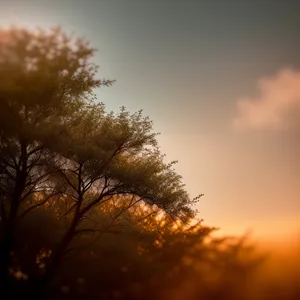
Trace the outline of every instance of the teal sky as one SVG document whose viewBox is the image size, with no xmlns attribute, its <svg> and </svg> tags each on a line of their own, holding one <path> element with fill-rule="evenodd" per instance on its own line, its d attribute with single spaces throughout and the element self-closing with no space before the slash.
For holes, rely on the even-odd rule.
<svg viewBox="0 0 300 300">
<path fill-rule="evenodd" d="M 300 229 L 300 90 L 300 1 L 276 0 L 255 0 L 251 1 L 217 0 L 153 1 L 133 0 L 60 0 L 24 0 L 16 1 L 0 0 L 0 26 L 7 26 L 11 24 L 47 27 L 60 25 L 67 31 L 86 38 L 99 50 L 95 59 L 100 66 L 100 77 L 116 79 L 116 83 L 110 88 L 104 88 L 97 92 L 99 99 L 107 104 L 108 109 L 116 109 L 123 104 L 132 111 L 142 108 L 155 122 L 155 129 L 161 133 L 160 143 L 169 160 L 179 159 L 177 170 L 182 174 L 188 190 L 193 197 L 200 193 L 206 194 L 199 205 L 202 218 L 210 225 L 220 226 L 228 233 L 241 233 L 250 227 L 259 235 L 267 236 L 286 235 Z M 270 84 L 257 85 L 261 78 L 269 78 Z M 238 103 L 244 99 L 248 105 L 241 109 Z M 280 75 L 282 70 L 288 70 L 286 75 Z"/>
</svg>

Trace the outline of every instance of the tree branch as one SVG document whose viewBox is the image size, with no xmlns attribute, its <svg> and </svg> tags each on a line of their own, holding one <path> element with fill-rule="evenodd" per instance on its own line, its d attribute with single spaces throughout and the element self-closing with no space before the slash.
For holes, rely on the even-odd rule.
<svg viewBox="0 0 300 300">
<path fill-rule="evenodd" d="M 50 199 L 53 197 L 57 196 L 60 193 L 55 193 L 51 195 L 50 195 L 40 202 L 39 202 L 36 204 L 30 207 L 26 210 L 20 215 L 17 217 L 21 219 L 22 218 L 28 213 L 32 210 L 38 207 L 43 205 L 44 204 Z"/>
</svg>

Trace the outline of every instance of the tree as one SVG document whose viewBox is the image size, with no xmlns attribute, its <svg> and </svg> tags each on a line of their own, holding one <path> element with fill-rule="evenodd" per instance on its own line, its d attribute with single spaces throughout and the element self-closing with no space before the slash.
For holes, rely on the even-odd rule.
<svg viewBox="0 0 300 300">
<path fill-rule="evenodd" d="M 12 29 L 0 32 L 0 74 L 1 78 L 0 87 L 0 202 L 1 212 L 0 283 L 7 287 L 7 277 L 11 251 L 13 246 L 14 234 L 22 204 L 33 194 L 46 192 L 51 196 L 47 182 L 51 174 L 44 169 L 44 163 L 51 155 L 50 148 L 59 138 L 60 132 L 69 126 L 73 114 L 92 98 L 93 89 L 102 85 L 110 85 L 112 81 L 96 79 L 96 66 L 89 61 L 95 51 L 83 39 L 74 39 L 66 35 L 58 27 L 49 32 L 43 31 L 29 31 L 24 29 L 12 28 Z"/>
<path fill-rule="evenodd" d="M 122 199 L 131 199 L 131 203 L 127 208 L 142 201 L 150 205 L 154 205 L 166 212 L 173 218 L 185 221 L 196 215 L 190 206 L 196 203 L 199 198 L 191 199 L 186 191 L 181 178 L 173 169 L 174 161 L 167 165 L 157 145 L 156 136 L 152 129 L 152 123 L 148 117 L 144 118 L 141 111 L 131 114 L 122 107 L 119 114 L 105 113 L 104 104 L 96 104 L 83 107 L 80 116 L 80 120 L 61 135 L 62 139 L 58 147 L 55 147 L 56 154 L 49 163 L 49 168 L 53 168 L 54 178 L 54 190 L 63 197 L 66 204 L 66 210 L 64 214 L 68 221 L 65 233 L 53 251 L 40 278 L 33 288 L 36 297 L 52 278 L 59 266 L 66 253 L 70 251 L 69 246 L 73 239 L 81 233 L 96 230 L 85 226 L 90 219 L 90 212 L 118 195 Z"/>
<path fill-rule="evenodd" d="M 196 215 L 191 206 L 197 202 L 199 197 L 191 199 L 185 189 L 182 179 L 173 168 L 174 162 L 166 164 L 157 144 L 156 135 L 153 131 L 151 121 L 143 116 L 141 111 L 131 114 L 122 107 L 118 114 L 106 113 L 104 105 L 94 102 L 93 89 L 102 85 L 109 86 L 113 81 L 96 79 L 97 66 L 89 62 L 95 50 L 81 39 L 71 39 L 58 28 L 48 32 L 41 31 L 33 32 L 25 30 L 13 29 L 7 32 L 6 39 L 0 40 L 0 75 L 4 79 L 0 84 L 0 182 L 1 228 L 2 232 L 1 245 L 1 283 L 7 286 L 10 261 L 10 253 L 13 249 L 14 235 L 18 220 L 36 208 L 47 203 L 52 199 L 66 204 L 64 215 L 66 222 L 66 231 L 56 244 L 41 276 L 33 282 L 33 293 L 31 297 L 40 299 L 43 291 L 60 265 L 75 236 L 94 229 L 85 227 L 92 211 L 118 195 L 123 199 L 133 199 L 133 203 L 143 202 L 158 207 L 175 219 L 185 221 Z"/>
</svg>

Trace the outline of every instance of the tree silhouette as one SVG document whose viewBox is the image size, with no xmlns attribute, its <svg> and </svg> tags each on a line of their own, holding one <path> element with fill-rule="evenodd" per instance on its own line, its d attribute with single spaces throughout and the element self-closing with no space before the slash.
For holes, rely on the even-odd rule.
<svg viewBox="0 0 300 300">
<path fill-rule="evenodd" d="M 199 197 L 191 199 L 187 193 L 179 175 L 173 169 L 174 162 L 166 164 L 157 144 L 156 135 L 153 131 L 151 120 L 142 116 L 142 110 L 131 115 L 123 106 L 118 114 L 106 113 L 104 105 L 94 102 L 93 89 L 102 85 L 109 86 L 113 81 L 96 79 L 97 66 L 89 62 L 95 51 L 83 39 L 71 39 L 58 28 L 49 32 L 12 29 L 5 34 L 9 38 L 0 41 L 0 74 L 3 79 L 0 85 L 0 146 L 1 254 L 1 283 L 5 289 L 9 286 L 9 272 L 14 244 L 14 237 L 19 221 L 30 212 L 52 200 L 64 202 L 66 210 L 64 213 L 66 230 L 54 246 L 42 274 L 32 280 L 33 288 L 31 297 L 41 298 L 44 289 L 53 277 L 72 241 L 76 235 L 95 229 L 83 227 L 95 206 L 100 206 L 115 196 L 131 196 L 134 204 L 143 201 L 149 205 L 155 205 L 175 219 L 187 220 L 195 214 L 191 206 L 196 203 Z"/>
<path fill-rule="evenodd" d="M 46 294 L 49 299 L 96 299 L 100 298 L 113 299 L 163 299 L 238 299 L 242 298 L 251 283 L 252 277 L 260 263 L 261 259 L 247 243 L 247 239 L 231 238 L 214 238 L 210 236 L 214 229 L 203 225 L 199 222 L 194 225 L 173 220 L 170 216 L 146 204 L 137 203 L 128 210 L 126 209 L 131 202 L 130 198 L 120 199 L 124 196 L 112 198 L 100 207 L 94 207 L 88 221 L 92 223 L 99 222 L 93 225 L 94 231 L 86 231 L 75 237 L 71 245 L 74 250 L 67 253 L 58 272 L 53 277 L 51 285 Z M 17 254 L 23 272 L 30 277 L 36 272 L 43 272 L 49 258 L 49 252 L 64 233 L 64 225 L 61 220 L 57 221 L 59 210 L 64 211 L 62 203 L 62 208 L 57 208 L 61 203 L 53 200 L 53 204 L 36 210 L 25 219 L 19 235 L 19 250 Z M 20 278 L 17 283 L 26 282 Z M 26 243 L 30 246 L 23 250 Z M 37 241 L 33 236 L 41 237 Z M 114 220 L 113 227 L 110 221 Z"/>
<path fill-rule="evenodd" d="M 0 40 L 0 75 L 2 79 L 0 85 L 0 174 L 1 240 L 0 270 L 1 270 L 0 282 L 6 288 L 10 254 L 13 246 L 14 234 L 22 204 L 33 194 L 47 192 L 47 196 L 51 196 L 47 182 L 51 174 L 44 170 L 44 163 L 52 153 L 48 151 L 59 139 L 60 131 L 69 126 L 71 115 L 91 99 L 93 89 L 102 85 L 110 85 L 112 81 L 100 80 L 95 79 L 96 66 L 89 62 L 95 50 L 81 39 L 71 39 L 58 28 L 48 32 L 40 31 L 31 31 L 13 28 L 7 31 L 1 31 L 1 36 L 8 37 Z"/>
</svg>

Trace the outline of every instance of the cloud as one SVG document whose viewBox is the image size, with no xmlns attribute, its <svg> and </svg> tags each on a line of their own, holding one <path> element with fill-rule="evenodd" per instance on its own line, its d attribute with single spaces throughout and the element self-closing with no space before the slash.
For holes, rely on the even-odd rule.
<svg viewBox="0 0 300 300">
<path fill-rule="evenodd" d="M 240 129 L 267 130 L 284 130 L 296 127 L 300 127 L 300 71 L 289 68 L 287 68 L 280 71 L 274 76 L 261 78 L 258 82 L 259 96 L 255 98 L 243 98 L 237 101 L 238 115 L 234 120 L 234 124 L 235 128 Z"/>
</svg>

